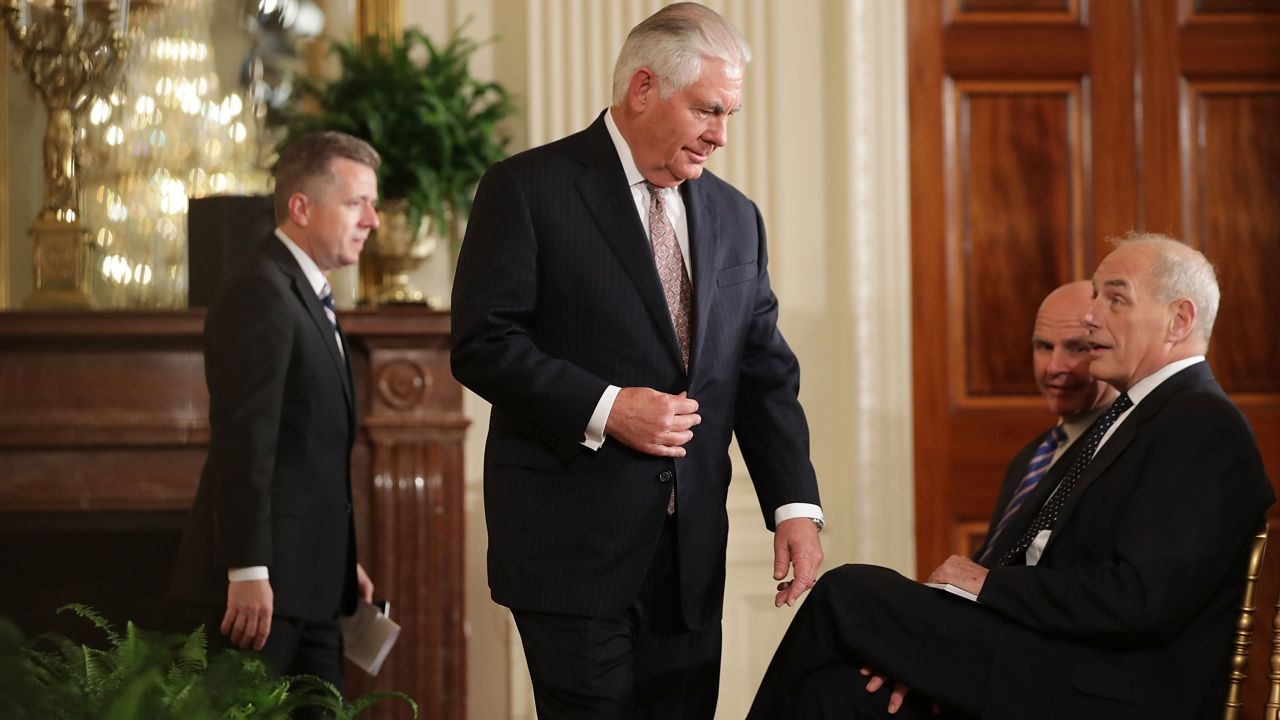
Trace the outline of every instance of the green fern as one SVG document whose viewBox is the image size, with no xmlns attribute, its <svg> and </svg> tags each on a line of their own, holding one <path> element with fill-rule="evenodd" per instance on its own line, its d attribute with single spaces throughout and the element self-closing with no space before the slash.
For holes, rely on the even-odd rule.
<svg viewBox="0 0 1280 720">
<path fill-rule="evenodd" d="M 309 707 L 326 709 L 338 720 L 354 718 L 374 704 L 390 697 L 405 701 L 417 716 L 417 703 L 402 693 L 372 693 L 348 705 L 335 687 L 316 676 L 272 677 L 258 656 L 233 649 L 208 656 L 203 626 L 186 635 L 168 635 L 145 631 L 129 622 L 122 636 L 101 616 L 85 605 L 67 605 L 58 612 L 72 612 L 102 630 L 108 645 L 101 649 L 75 643 L 52 632 L 24 642 L 15 625 L 0 617 L 0 718 L 14 720 L 287 720 L 297 710 Z"/>
<path fill-rule="evenodd" d="M 302 80 L 295 105 L 272 119 L 272 123 L 285 126 L 285 144 L 304 133 L 319 130 L 339 130 L 367 140 L 383 157 L 378 179 L 383 197 L 407 199 L 414 224 L 424 214 L 442 220 L 448 207 L 466 216 L 470 210 L 475 186 L 487 168 L 505 156 L 506 139 L 497 138 L 498 124 L 516 111 L 509 92 L 498 82 L 482 82 L 470 76 L 470 57 L 485 44 L 461 36 L 470 20 L 466 21 L 441 47 L 417 29 L 406 30 L 400 38 L 367 37 L 360 43 L 336 43 L 330 48 L 340 64 L 340 77 L 330 82 Z"/>
</svg>

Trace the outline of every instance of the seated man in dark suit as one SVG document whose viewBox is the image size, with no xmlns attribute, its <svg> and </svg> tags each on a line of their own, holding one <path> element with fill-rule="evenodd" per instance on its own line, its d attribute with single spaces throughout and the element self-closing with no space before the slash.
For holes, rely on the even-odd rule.
<svg viewBox="0 0 1280 720">
<path fill-rule="evenodd" d="M 954 555 L 928 578 L 975 593 L 977 603 L 925 586 L 884 568 L 848 564 L 823 576 L 797 615 L 763 680 L 749 718 L 826 718 L 931 717 L 939 707 L 947 717 L 1066 719 L 1204 718 L 1218 715 L 1225 695 L 1230 640 L 1251 539 L 1275 497 L 1247 421 L 1218 385 L 1204 359 L 1220 296 L 1213 268 L 1201 254 L 1163 235 L 1131 235 L 1101 262 L 1093 278 L 1094 299 L 1084 317 L 1091 346 L 1090 372 L 1122 393 L 1084 435 L 1078 456 L 1015 539 L 996 538 L 985 565 Z M 867 691 L 857 671 L 868 666 L 898 681 Z"/>
</svg>

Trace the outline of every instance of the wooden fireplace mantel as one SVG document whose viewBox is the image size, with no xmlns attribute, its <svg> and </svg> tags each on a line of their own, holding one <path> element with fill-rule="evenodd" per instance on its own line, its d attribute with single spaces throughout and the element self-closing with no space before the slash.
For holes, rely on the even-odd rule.
<svg viewBox="0 0 1280 720">
<path fill-rule="evenodd" d="M 96 515 L 185 512 L 191 505 L 208 445 L 208 398 L 203 371 L 202 342 L 203 311 L 0 312 L 0 517 L 39 517 L 44 525 Z M 350 341 L 362 428 L 353 457 L 353 488 L 360 558 L 404 631 L 375 682 L 348 666 L 348 691 L 353 697 L 373 688 L 402 690 L 418 701 L 422 718 L 465 719 L 464 553 L 462 447 L 467 422 L 461 412 L 462 392 L 449 369 L 449 314 L 418 307 L 342 312 L 339 319 Z M 408 717 L 395 703 L 382 703 L 370 717 Z M 137 569 L 167 576 L 169 568 Z"/>
</svg>

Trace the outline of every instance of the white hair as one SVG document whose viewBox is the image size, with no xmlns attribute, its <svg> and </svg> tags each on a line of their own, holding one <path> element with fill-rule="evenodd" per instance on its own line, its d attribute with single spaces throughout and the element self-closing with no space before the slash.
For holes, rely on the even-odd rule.
<svg viewBox="0 0 1280 720">
<path fill-rule="evenodd" d="M 736 28 L 715 11 L 694 2 L 681 2 L 664 7 L 633 28 L 620 51 L 614 70 L 612 102 L 616 105 L 624 102 L 632 74 L 640 68 L 649 68 L 658 76 L 660 97 L 665 99 L 696 81 L 701 73 L 701 59 L 705 57 L 719 59 L 731 65 L 743 67 L 751 60 L 751 51 L 745 40 Z"/>
<path fill-rule="evenodd" d="M 1201 252 L 1169 236 L 1157 233 L 1132 232 L 1115 242 L 1115 246 L 1139 245 L 1153 248 L 1157 252 L 1150 272 L 1157 283 L 1154 293 L 1159 301 L 1169 303 L 1182 299 L 1190 299 L 1197 311 L 1196 332 L 1207 348 L 1220 303 L 1220 291 L 1214 267 Z"/>
</svg>

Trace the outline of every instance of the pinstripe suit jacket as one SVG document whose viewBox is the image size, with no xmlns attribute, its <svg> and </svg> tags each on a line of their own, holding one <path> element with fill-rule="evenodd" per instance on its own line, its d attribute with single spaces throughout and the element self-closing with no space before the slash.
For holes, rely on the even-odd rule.
<svg viewBox="0 0 1280 720">
<path fill-rule="evenodd" d="M 493 404 L 484 463 L 485 506 L 489 537 L 489 581 L 495 601 L 516 609 L 592 616 L 620 612 L 636 596 L 660 534 L 672 481 L 679 490 L 678 535 L 681 594 L 686 622 L 694 629 L 721 617 L 727 533 L 726 496 L 731 474 L 728 446 L 736 433 L 768 527 L 778 506 L 794 502 L 819 503 L 816 480 L 809 458 L 808 426 L 798 400 L 799 364 L 776 328 L 777 303 L 769 283 L 764 226 L 753 202 L 709 172 L 680 186 L 688 217 L 694 297 L 690 366 L 686 375 L 647 238 L 602 115 L 586 130 L 495 164 L 480 183 L 458 265 L 453 294 L 453 372 L 460 381 Z M 610 439 L 596 452 L 579 445 L 596 403 L 609 384 L 687 393 L 700 403 L 701 422 L 681 459 L 646 456 Z"/>
</svg>

